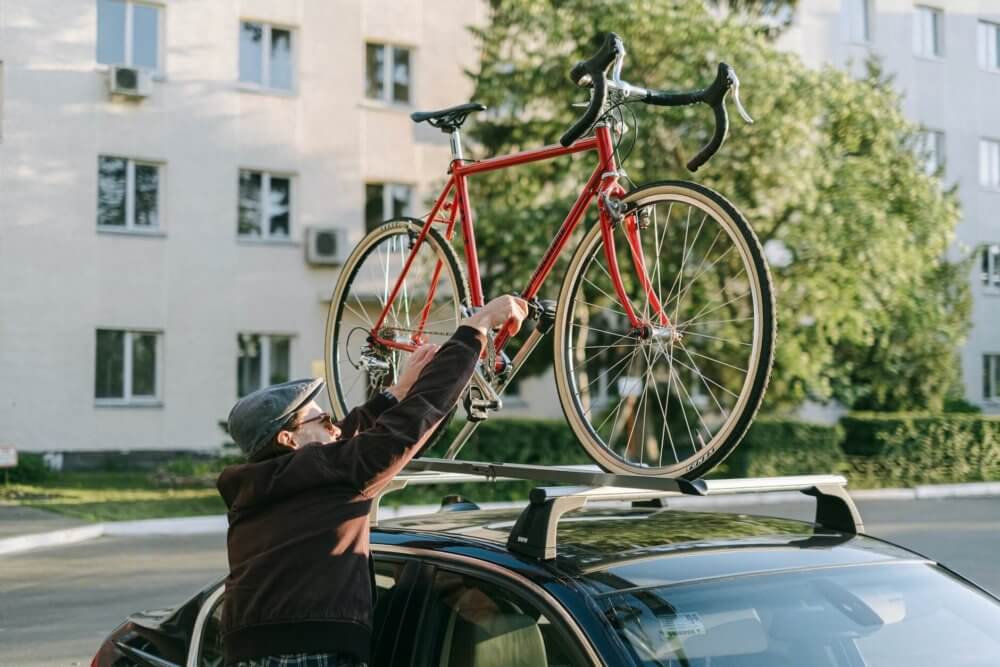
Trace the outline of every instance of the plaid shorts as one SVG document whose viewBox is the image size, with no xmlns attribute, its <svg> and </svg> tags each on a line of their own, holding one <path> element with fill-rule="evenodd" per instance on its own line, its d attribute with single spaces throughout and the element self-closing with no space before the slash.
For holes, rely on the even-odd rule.
<svg viewBox="0 0 1000 667">
<path fill-rule="evenodd" d="M 241 661 L 227 667 L 367 667 L 366 663 L 360 661 L 352 654 L 302 654 L 288 654 L 258 658 L 247 661 Z"/>
</svg>

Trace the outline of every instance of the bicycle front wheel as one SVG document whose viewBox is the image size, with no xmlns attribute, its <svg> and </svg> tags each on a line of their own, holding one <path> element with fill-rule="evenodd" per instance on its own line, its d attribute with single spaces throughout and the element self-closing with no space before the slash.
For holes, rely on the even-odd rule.
<svg viewBox="0 0 1000 667">
<path fill-rule="evenodd" d="M 364 237 L 343 266 L 331 300 L 326 329 L 325 362 L 330 404 L 338 419 L 343 418 L 351 407 L 359 405 L 396 381 L 409 353 L 369 340 L 412 251 L 423 224 L 417 219 L 401 218 L 387 221 Z M 384 340 L 410 344 L 430 342 L 441 344 L 453 334 L 462 318 L 462 306 L 468 302 L 467 283 L 453 249 L 436 230 L 430 229 L 412 261 L 377 333 Z M 438 428 L 437 434 L 443 433 L 449 417 Z"/>
<path fill-rule="evenodd" d="M 644 286 L 620 224 L 615 231 L 615 253 L 627 296 L 643 326 L 633 328 L 616 293 L 606 262 L 599 223 L 588 232 L 571 261 L 558 301 L 555 325 L 555 373 L 559 396 L 567 421 L 588 453 L 603 469 L 618 473 L 695 478 L 704 475 L 728 455 L 744 435 L 761 403 L 772 363 L 775 326 L 771 281 L 760 245 L 745 219 L 726 199 L 708 188 L 688 182 L 663 182 L 643 186 L 627 194 L 623 201 L 633 207 L 649 288 Z M 666 322 L 655 309 L 654 301 L 660 301 Z"/>
</svg>

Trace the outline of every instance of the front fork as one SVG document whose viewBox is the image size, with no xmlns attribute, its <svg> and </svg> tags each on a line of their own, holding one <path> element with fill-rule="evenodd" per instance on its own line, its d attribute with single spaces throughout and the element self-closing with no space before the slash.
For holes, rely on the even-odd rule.
<svg viewBox="0 0 1000 667">
<path fill-rule="evenodd" d="M 645 322 L 635 311 L 625 290 L 615 249 L 614 229 L 620 225 L 623 229 L 625 238 L 629 248 L 631 259 L 644 295 L 651 309 L 651 315 L 656 318 L 658 327 L 671 327 L 670 321 L 651 281 L 641 246 L 640 231 L 643 226 L 640 222 L 641 213 L 629 211 L 621 198 L 623 191 L 617 187 L 603 192 L 598 196 L 598 204 L 601 214 L 600 224 L 604 250 L 609 273 L 617 296 L 627 315 L 634 330 L 644 337 L 648 337 L 652 322 Z"/>
</svg>

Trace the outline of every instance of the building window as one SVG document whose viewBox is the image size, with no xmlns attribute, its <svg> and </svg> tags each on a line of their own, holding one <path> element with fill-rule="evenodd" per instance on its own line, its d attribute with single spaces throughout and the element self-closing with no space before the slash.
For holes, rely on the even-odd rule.
<svg viewBox="0 0 1000 667">
<path fill-rule="evenodd" d="M 162 9 L 157 6 L 143 3 L 120 0 L 98 0 L 97 7 L 98 36 L 97 41 L 97 61 L 102 64 L 127 65 L 150 70 L 160 70 L 160 29 Z"/>
<path fill-rule="evenodd" d="M 100 402 L 154 402 L 158 400 L 160 334 L 156 332 L 107 329 L 98 329 L 96 333 L 96 352 L 95 397 Z"/>
<path fill-rule="evenodd" d="M 153 163 L 111 156 L 98 156 L 98 191 L 97 224 L 99 229 L 111 230 L 150 231 L 158 230 L 160 226 L 160 165 Z"/>
<path fill-rule="evenodd" d="M 238 236 L 246 238 L 277 239 L 288 239 L 290 235 L 291 211 L 291 177 L 267 172 L 241 170 L 239 174 L 239 195 Z"/>
<path fill-rule="evenodd" d="M 915 55 L 934 58 L 943 57 L 943 12 L 936 8 L 917 6 L 914 10 L 913 19 L 914 23 L 913 44 Z"/>
<path fill-rule="evenodd" d="M 1000 245 L 996 244 L 983 246 L 981 253 L 981 282 L 983 286 L 992 287 L 1000 287 Z"/>
<path fill-rule="evenodd" d="M 368 43 L 366 47 L 367 56 L 366 77 L 366 96 L 370 99 L 406 104 L 411 102 L 411 83 L 412 79 L 410 50 L 394 46 Z"/>
<path fill-rule="evenodd" d="M 1000 24 L 983 21 L 979 21 L 977 30 L 978 35 L 978 58 L 979 66 L 983 69 L 991 71 L 1000 71 Z"/>
<path fill-rule="evenodd" d="M 291 337 L 286 335 L 238 334 L 239 353 L 237 373 L 238 395 L 242 397 L 263 387 L 290 381 L 290 353 Z"/>
<path fill-rule="evenodd" d="M 240 26 L 239 53 L 239 78 L 240 82 L 270 89 L 289 91 L 293 90 L 293 63 L 292 44 L 293 36 L 291 30 L 262 23 L 243 21 Z"/>
<path fill-rule="evenodd" d="M 919 147 L 921 157 L 924 162 L 925 170 L 928 175 L 934 175 L 943 167 L 944 161 L 944 132 L 933 130 L 926 130 L 921 134 Z"/>
<path fill-rule="evenodd" d="M 1000 141 L 994 140 L 980 139 L 980 184 L 984 187 L 997 189 L 1000 188 Z"/>
<path fill-rule="evenodd" d="M 985 354 L 983 357 L 983 399 L 987 401 L 995 401 L 1000 400 L 1000 354 Z"/>
<path fill-rule="evenodd" d="M 860 43 L 867 43 L 871 41 L 871 0 L 846 0 L 845 7 L 847 13 L 848 31 L 850 41 Z"/>
<path fill-rule="evenodd" d="M 388 219 L 409 215 L 412 189 L 409 185 L 382 183 L 367 183 L 365 187 L 365 222 L 366 232 L 370 231 Z"/>
</svg>

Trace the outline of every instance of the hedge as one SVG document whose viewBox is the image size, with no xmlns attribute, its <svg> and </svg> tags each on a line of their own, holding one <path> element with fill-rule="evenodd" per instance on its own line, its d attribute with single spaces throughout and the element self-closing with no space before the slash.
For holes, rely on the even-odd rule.
<svg viewBox="0 0 1000 667">
<path fill-rule="evenodd" d="M 847 471 L 848 463 L 840 447 L 844 432 L 838 426 L 813 423 L 787 418 L 760 416 L 755 419 L 744 439 L 723 463 L 711 473 L 709 477 L 760 477 L 790 475 L 837 473 Z"/>
<path fill-rule="evenodd" d="M 748 434 L 732 455 L 710 476 L 717 477 L 769 476 L 799 474 L 841 472 L 847 469 L 847 462 L 839 447 L 841 433 L 838 427 L 809 423 L 786 418 L 758 417 Z M 521 419 L 491 419 L 480 425 L 458 457 L 467 460 L 545 465 L 562 465 L 592 462 L 563 420 Z M 386 497 L 386 504 L 434 503 L 447 494 L 458 494 L 479 502 L 527 498 L 528 492 L 537 482 L 448 485 L 444 486 L 431 485 L 411 488 Z M 442 456 L 448 444 L 464 423 L 457 420 L 438 444 L 423 455 L 434 457 Z"/>
<path fill-rule="evenodd" d="M 845 434 L 843 449 L 849 455 L 850 477 L 857 486 L 908 486 L 921 484 L 974 482 L 1000 479 L 1000 418 L 968 414 L 882 413 L 853 413 L 841 419 Z"/>
<path fill-rule="evenodd" d="M 0 471 L 0 483 L 7 479 L 12 484 L 35 484 L 46 480 L 51 474 L 43 459 L 42 455 L 38 454 L 18 452 L 18 465 L 5 471 Z"/>
</svg>

